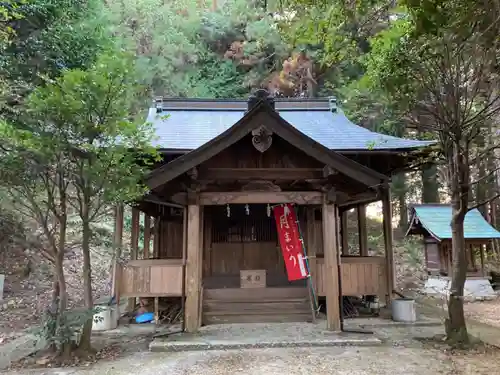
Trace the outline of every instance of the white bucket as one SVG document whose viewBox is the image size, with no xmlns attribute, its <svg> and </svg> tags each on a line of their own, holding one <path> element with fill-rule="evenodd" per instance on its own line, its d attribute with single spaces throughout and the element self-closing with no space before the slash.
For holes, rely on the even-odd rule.
<svg viewBox="0 0 500 375">
<path fill-rule="evenodd" d="M 5 279 L 5 275 L 4 274 L 0 274 L 0 301 L 3 300 L 4 286 Z"/>
<path fill-rule="evenodd" d="M 394 299 L 391 304 L 392 306 L 392 319 L 397 322 L 406 322 L 410 323 L 412 322 L 416 322 L 417 318 L 416 313 L 416 304 L 414 299 L 401 298 L 399 299 Z"/>
<path fill-rule="evenodd" d="M 96 306 L 100 311 L 94 315 L 93 323 L 92 328 L 93 331 L 105 331 L 109 330 L 116 329 L 118 325 L 118 315 L 119 317 L 117 305 L 113 304 L 114 305 L 98 305 Z"/>
</svg>

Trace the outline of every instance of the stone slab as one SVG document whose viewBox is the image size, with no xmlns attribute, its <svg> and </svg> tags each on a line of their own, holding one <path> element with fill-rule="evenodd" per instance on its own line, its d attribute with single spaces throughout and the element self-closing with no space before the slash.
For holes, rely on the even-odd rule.
<svg viewBox="0 0 500 375">
<path fill-rule="evenodd" d="M 464 287 L 464 297 L 468 300 L 475 300 L 492 299 L 498 296 L 497 294 L 493 289 L 488 278 L 467 278 Z M 429 295 L 448 296 L 450 291 L 451 278 L 447 277 L 429 276 L 424 287 L 424 293 Z"/>
<path fill-rule="evenodd" d="M 236 324 L 212 325 L 202 328 L 197 334 L 181 333 L 155 338 L 149 345 L 150 351 L 164 351 L 168 352 L 206 350 L 227 350 L 261 348 L 315 347 L 344 346 L 359 346 L 378 345 L 383 342 L 374 335 L 369 333 L 336 333 L 325 330 L 326 325 L 321 323 L 317 324 L 307 323 L 273 323 L 263 324 Z"/>
<path fill-rule="evenodd" d="M 417 322 L 398 322 L 391 320 L 387 319 L 375 318 L 358 318 L 350 319 L 345 321 L 345 327 L 350 328 L 358 328 L 356 327 L 372 329 L 374 328 L 397 327 L 424 327 L 441 326 L 443 323 L 442 319 L 436 318 L 431 318 L 417 313 Z"/>
<path fill-rule="evenodd" d="M 361 338 L 353 338 L 345 337 L 332 339 L 314 340 L 280 341 L 239 342 L 237 341 L 211 341 L 207 342 L 201 341 L 171 341 L 164 339 L 157 338 L 152 341 L 149 346 L 150 351 L 155 352 L 170 352 L 208 350 L 232 350 L 270 348 L 292 348 L 315 347 L 353 346 L 370 346 L 382 344 L 382 341 L 372 335 L 371 337 Z"/>
</svg>

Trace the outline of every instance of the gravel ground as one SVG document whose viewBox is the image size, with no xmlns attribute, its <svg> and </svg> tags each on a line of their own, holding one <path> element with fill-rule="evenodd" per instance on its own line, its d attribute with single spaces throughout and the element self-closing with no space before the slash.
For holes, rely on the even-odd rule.
<svg viewBox="0 0 500 375">
<path fill-rule="evenodd" d="M 500 299 L 496 299 L 491 301 L 487 301 L 468 303 L 464 306 L 466 316 L 482 323 L 490 325 L 496 327 L 500 327 L 500 321 L 498 318 L 500 315 Z"/>
<path fill-rule="evenodd" d="M 430 350 L 421 350 L 385 347 L 369 348 L 365 347 L 361 348 L 349 347 L 351 348 L 313 348 L 291 349 L 257 349 L 241 351 L 216 351 L 173 353 L 139 353 L 111 363 L 101 363 L 88 370 L 71 370 L 24 372 L 10 373 L 20 375 L 42 374 L 101 375 L 122 375 L 129 374 L 154 375 L 230 375 L 235 374 L 242 375 L 301 374 L 376 375 L 403 374 L 407 375 L 428 374 L 452 374 L 453 365 L 445 363 L 445 358 Z"/>
<path fill-rule="evenodd" d="M 215 351 L 204 351 L 169 353 L 136 352 L 109 362 L 103 361 L 87 368 L 29 370 L 8 372 L 12 375 L 138 375 L 265 375 L 315 375 L 391 375 L 395 374 L 414 375 L 432 375 L 436 374 L 453 375 L 489 375 L 497 373 L 500 365 L 499 351 L 458 353 L 453 354 L 413 338 L 428 338 L 441 333 L 442 327 L 385 327 L 376 330 L 377 336 L 384 340 L 384 345 L 369 347 L 292 348 L 281 348 Z"/>
</svg>

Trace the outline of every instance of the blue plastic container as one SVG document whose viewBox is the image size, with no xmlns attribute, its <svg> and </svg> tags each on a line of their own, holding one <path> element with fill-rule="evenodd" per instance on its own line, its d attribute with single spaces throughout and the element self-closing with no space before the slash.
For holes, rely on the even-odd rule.
<svg viewBox="0 0 500 375">
<path fill-rule="evenodd" d="M 154 320 L 154 313 L 147 312 L 139 315 L 135 318 L 136 323 L 148 323 Z"/>
</svg>

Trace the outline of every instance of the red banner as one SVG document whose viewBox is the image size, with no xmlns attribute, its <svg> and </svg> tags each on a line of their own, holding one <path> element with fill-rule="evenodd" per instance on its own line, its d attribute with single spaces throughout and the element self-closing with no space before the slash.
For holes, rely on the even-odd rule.
<svg viewBox="0 0 500 375">
<path fill-rule="evenodd" d="M 274 207 L 274 213 L 278 235 L 285 263 L 289 281 L 300 280 L 308 277 L 308 273 L 298 226 L 295 210 L 291 204 L 285 204 Z"/>
</svg>

